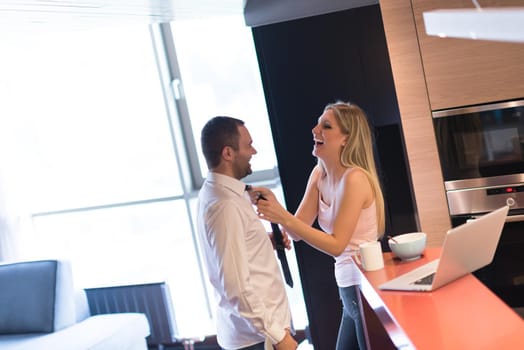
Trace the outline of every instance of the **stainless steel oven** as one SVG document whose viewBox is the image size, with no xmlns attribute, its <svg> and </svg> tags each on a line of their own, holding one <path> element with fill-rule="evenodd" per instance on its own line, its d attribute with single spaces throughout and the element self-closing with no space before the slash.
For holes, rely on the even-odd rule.
<svg viewBox="0 0 524 350">
<path fill-rule="evenodd" d="M 505 205 L 511 207 L 493 263 L 475 273 L 485 284 L 511 306 L 524 308 L 524 99 L 519 100 L 438 111 L 433 111 L 433 121 L 450 215 L 454 227 L 469 219 Z"/>
</svg>

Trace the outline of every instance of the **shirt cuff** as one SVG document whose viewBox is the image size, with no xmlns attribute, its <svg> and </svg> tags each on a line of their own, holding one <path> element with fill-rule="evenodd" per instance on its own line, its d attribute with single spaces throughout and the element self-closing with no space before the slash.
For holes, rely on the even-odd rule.
<svg viewBox="0 0 524 350">
<path fill-rule="evenodd" d="M 285 335 L 286 335 L 286 331 L 285 329 L 280 327 L 281 326 L 275 326 L 268 329 L 267 330 L 267 337 L 269 338 L 273 345 L 275 345 L 284 339 Z"/>
</svg>

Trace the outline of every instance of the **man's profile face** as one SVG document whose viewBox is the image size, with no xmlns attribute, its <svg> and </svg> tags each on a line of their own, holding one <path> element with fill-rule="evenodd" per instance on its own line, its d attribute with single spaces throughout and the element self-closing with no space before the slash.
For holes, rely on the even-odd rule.
<svg viewBox="0 0 524 350">
<path fill-rule="evenodd" d="M 252 145 L 253 141 L 251 137 L 249 132 L 245 126 L 238 126 L 239 135 L 238 150 L 235 150 L 235 155 L 233 163 L 233 170 L 236 178 L 240 180 L 241 179 L 252 173 L 250 161 L 252 156 L 257 153 L 256 149 Z"/>
</svg>

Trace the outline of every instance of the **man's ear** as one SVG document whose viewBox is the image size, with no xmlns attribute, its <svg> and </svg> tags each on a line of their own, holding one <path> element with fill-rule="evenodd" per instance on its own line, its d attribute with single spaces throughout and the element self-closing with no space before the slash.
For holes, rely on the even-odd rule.
<svg viewBox="0 0 524 350">
<path fill-rule="evenodd" d="M 222 151 L 222 158 L 226 160 L 231 160 L 233 157 L 233 151 L 232 147 L 228 146 L 225 146 Z"/>
</svg>

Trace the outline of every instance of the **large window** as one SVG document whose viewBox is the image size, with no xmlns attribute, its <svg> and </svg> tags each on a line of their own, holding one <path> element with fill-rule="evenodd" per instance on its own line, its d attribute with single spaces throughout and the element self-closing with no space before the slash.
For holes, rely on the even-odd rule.
<svg viewBox="0 0 524 350">
<path fill-rule="evenodd" d="M 175 154 L 149 28 L 141 23 L 67 31 L 45 30 L 38 32 L 11 33 L 1 49 L 9 55 L 2 55 L 2 79 L 10 98 L 3 98 L 2 111 L 3 126 L 10 127 L 19 135 L 11 149 L 24 151 L 13 166 L 24 165 L 18 169 L 6 169 L 13 172 L 21 172 L 25 178 L 26 209 L 33 217 L 34 237 L 31 241 L 35 257 L 62 257 L 72 260 L 76 286 L 81 287 L 138 283 L 167 280 L 172 286 L 192 284 L 192 288 L 172 288 L 174 304 L 182 333 L 198 327 L 205 333 L 210 333 L 209 308 L 201 271 L 193 243 L 192 224 L 181 181 L 179 165 Z M 185 299 L 199 300 L 190 309 Z M 192 313 L 198 316 L 198 320 L 186 316 Z"/>
<path fill-rule="evenodd" d="M 266 110 L 249 29 L 238 19 L 228 18 L 227 25 L 212 21 L 175 23 L 171 25 L 172 38 L 158 38 L 160 31 L 140 23 L 67 30 L 37 26 L 31 31 L 4 33 L 0 38 L 0 122 L 2 178 L 16 182 L 18 200 L 32 217 L 33 235 L 25 247 L 33 257 L 62 257 L 72 260 L 77 288 L 138 283 L 166 280 L 170 285 L 177 322 L 182 334 L 213 334 L 212 311 L 214 305 L 196 247 L 194 227 L 195 182 L 187 183 L 186 173 L 193 173 L 193 178 L 206 176 L 198 144 L 200 128 L 207 119 L 218 114 L 231 115 L 245 120 L 259 152 L 253 159 L 254 170 L 264 175 L 254 179 L 278 186 L 278 176 L 263 177 L 275 173 L 276 163 Z M 307 323 L 299 284 L 290 292 L 296 328 L 303 328 Z M 180 74 L 175 77 L 156 65 L 173 65 Z M 159 46 L 167 40 L 173 40 L 176 53 Z M 295 260 L 291 259 L 295 281 L 299 282 Z"/>
<path fill-rule="evenodd" d="M 245 120 L 254 137 L 254 144 L 259 153 L 251 161 L 254 172 L 274 168 L 276 163 L 272 139 L 269 130 L 269 122 L 251 30 L 244 25 L 242 16 L 225 16 L 214 19 L 189 20 L 173 21 L 171 25 L 178 62 L 189 114 L 191 121 L 194 139 L 199 140 L 199 132 L 210 117 L 217 115 L 227 115 Z M 197 144 L 201 172 L 206 174 L 206 166 L 200 151 L 200 143 Z"/>
</svg>

